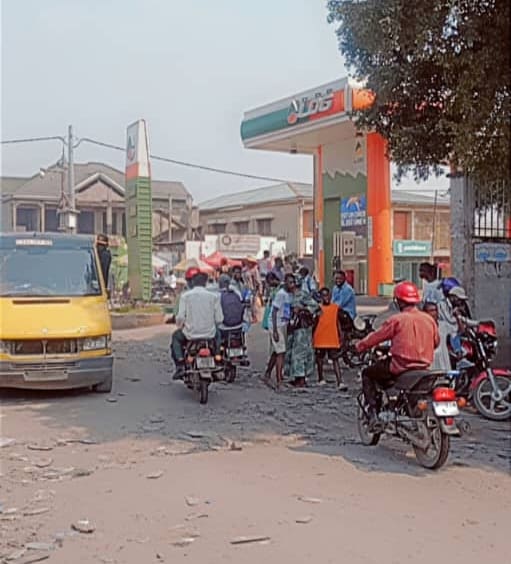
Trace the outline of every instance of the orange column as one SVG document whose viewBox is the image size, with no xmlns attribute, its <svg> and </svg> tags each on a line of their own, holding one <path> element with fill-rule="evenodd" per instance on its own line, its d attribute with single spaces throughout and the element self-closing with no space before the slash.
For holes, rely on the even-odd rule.
<svg viewBox="0 0 511 564">
<path fill-rule="evenodd" d="M 324 254 L 323 226 L 324 214 L 323 174 L 323 147 L 319 146 L 316 153 L 315 158 L 314 199 L 314 235 L 315 271 L 320 287 L 324 286 L 325 275 Z"/>
<path fill-rule="evenodd" d="M 377 133 L 369 133 L 367 137 L 367 204 L 368 226 L 368 295 L 373 296 L 378 295 L 378 284 L 383 283 L 391 283 L 393 279 L 393 259 L 391 225 L 391 200 L 390 177 L 390 163 L 386 153 L 386 143 L 382 136 Z"/>
</svg>

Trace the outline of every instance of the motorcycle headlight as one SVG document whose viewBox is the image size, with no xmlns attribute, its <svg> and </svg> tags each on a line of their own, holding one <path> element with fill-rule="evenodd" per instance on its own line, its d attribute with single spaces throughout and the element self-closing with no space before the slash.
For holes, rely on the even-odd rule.
<svg viewBox="0 0 511 564">
<path fill-rule="evenodd" d="M 110 337 L 106 335 L 102 336 L 87 338 L 82 340 L 82 351 L 89 351 L 105 349 L 109 348 L 110 344 Z"/>
</svg>

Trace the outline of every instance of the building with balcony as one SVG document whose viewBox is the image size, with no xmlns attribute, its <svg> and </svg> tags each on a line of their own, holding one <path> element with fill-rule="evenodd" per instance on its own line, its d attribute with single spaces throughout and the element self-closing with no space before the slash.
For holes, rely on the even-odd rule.
<svg viewBox="0 0 511 564">
<path fill-rule="evenodd" d="M 59 230 L 58 208 L 63 194 L 67 195 L 67 169 L 54 165 L 29 177 L 4 177 L 0 178 L 1 199 L 0 230 L 6 232 L 10 231 L 19 232 L 35 231 L 50 232 Z M 103 163 L 75 163 L 75 199 L 78 212 L 77 233 L 91 234 L 104 233 L 115 236 L 126 236 L 125 183 L 124 172 Z M 153 214 L 152 222 L 154 243 L 158 246 L 184 246 L 185 239 L 193 236 L 193 203 L 192 196 L 181 182 L 151 179 Z M 172 217 L 169 231 L 169 217 Z"/>
</svg>

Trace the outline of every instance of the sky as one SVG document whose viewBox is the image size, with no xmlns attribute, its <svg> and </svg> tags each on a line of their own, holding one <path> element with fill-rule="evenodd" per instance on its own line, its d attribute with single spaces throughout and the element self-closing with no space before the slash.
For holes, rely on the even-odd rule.
<svg viewBox="0 0 511 564">
<path fill-rule="evenodd" d="M 70 123 L 78 137 L 89 137 L 124 147 L 127 124 L 144 117 L 148 125 L 150 149 L 153 154 L 256 175 L 312 182 L 312 158 L 244 149 L 240 137 L 240 124 L 245 111 L 347 75 L 332 26 L 326 23 L 326 0 L 2 0 L 1 29 L 1 139 L 65 135 Z M 218 195 L 261 186 L 267 182 L 220 175 L 152 161 L 153 178 L 182 181 L 198 202 Z M 2 175 L 30 175 L 58 160 L 62 151 L 59 141 L 2 146 Z M 124 170 L 124 154 L 83 143 L 76 150 L 76 162 L 103 161 Z M 446 179 L 433 179 L 422 188 L 446 188 Z M 420 189 L 412 180 L 404 180 L 399 188 Z"/>
</svg>

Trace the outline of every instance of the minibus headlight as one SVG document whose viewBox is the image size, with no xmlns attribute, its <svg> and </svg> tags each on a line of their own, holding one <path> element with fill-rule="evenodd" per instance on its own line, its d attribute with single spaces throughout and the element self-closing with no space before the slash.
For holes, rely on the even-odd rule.
<svg viewBox="0 0 511 564">
<path fill-rule="evenodd" d="M 105 335 L 96 337 L 86 338 L 82 340 L 82 351 L 91 351 L 96 350 L 105 349 L 109 348 L 110 342 L 110 337 Z"/>
<path fill-rule="evenodd" d="M 0 340 L 0 354 L 11 354 L 11 343 L 10 341 L 6 341 Z"/>
</svg>

